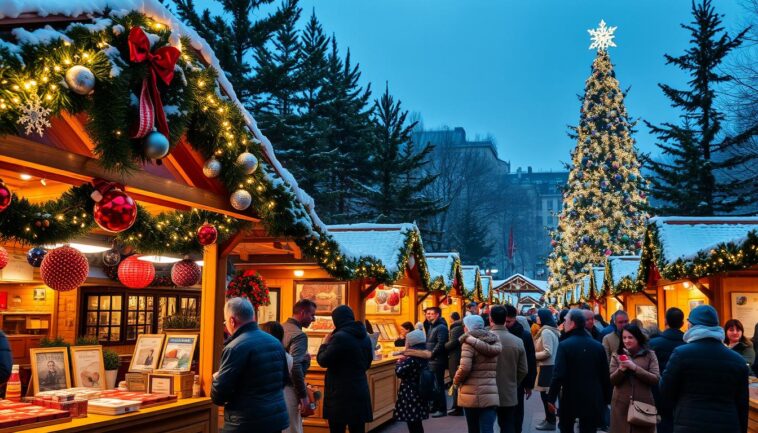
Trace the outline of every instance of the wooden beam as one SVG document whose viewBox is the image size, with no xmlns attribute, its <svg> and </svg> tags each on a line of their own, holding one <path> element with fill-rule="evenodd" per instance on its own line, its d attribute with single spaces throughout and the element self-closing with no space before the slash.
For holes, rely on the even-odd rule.
<svg viewBox="0 0 758 433">
<path fill-rule="evenodd" d="M 652 297 L 650 294 L 645 291 L 642 291 L 641 293 L 650 300 L 653 305 L 658 306 L 658 301 L 657 299 Z"/>
<path fill-rule="evenodd" d="M 223 343 L 223 324 L 224 290 L 217 288 L 226 286 L 226 258 L 219 255 L 218 245 L 214 244 L 204 247 L 204 259 L 202 286 L 200 318 L 199 359 L 199 373 L 201 386 L 205 396 L 210 396 L 213 374 L 218 370 Z M 215 405 L 213 422 L 217 419 L 217 409 Z"/>
<path fill-rule="evenodd" d="M 126 191 L 132 194 L 138 199 L 170 207 L 180 205 L 224 214 L 238 219 L 256 222 L 260 220 L 254 216 L 240 212 L 232 208 L 227 198 L 211 192 L 181 184 L 175 181 L 140 171 L 123 175 L 113 171 L 108 171 L 101 167 L 96 159 L 72 153 L 16 136 L 10 135 L 0 138 L 0 162 L 6 163 L 53 175 L 67 179 L 67 183 L 75 184 L 90 181 L 94 178 L 100 178 L 126 185 Z"/>
</svg>

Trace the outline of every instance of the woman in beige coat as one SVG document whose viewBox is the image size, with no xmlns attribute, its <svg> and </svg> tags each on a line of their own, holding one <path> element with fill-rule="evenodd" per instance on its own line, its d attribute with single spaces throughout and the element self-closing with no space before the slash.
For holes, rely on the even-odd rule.
<svg viewBox="0 0 758 433">
<path fill-rule="evenodd" d="M 655 405 L 651 388 L 658 383 L 660 376 L 657 357 L 654 352 L 646 348 L 647 338 L 639 327 L 635 325 L 626 325 L 622 332 L 622 345 L 617 354 L 612 355 L 610 366 L 610 382 L 614 386 L 611 404 L 610 433 L 655 433 L 656 425 L 648 427 L 632 425 L 627 421 L 630 400 Z"/>
<path fill-rule="evenodd" d="M 461 346 L 461 360 L 453 380 L 453 385 L 458 387 L 458 403 L 464 410 L 469 433 L 493 433 L 496 416 L 496 408 L 499 404 L 499 394 L 496 382 L 497 364 L 497 359 L 502 347 L 498 337 L 493 333 L 484 329 L 484 322 L 481 316 L 471 315 L 463 318 L 465 334 L 460 338 Z"/>
<path fill-rule="evenodd" d="M 549 390 L 552 379 L 552 375 L 557 351 L 559 343 L 559 337 L 560 333 L 556 327 L 555 319 L 549 309 L 538 309 L 536 323 L 540 325 L 540 329 L 536 335 L 535 348 L 535 355 L 538 367 L 538 375 L 535 390 L 540 392 L 540 396 L 542 400 L 545 419 L 536 426 L 536 429 L 542 431 L 552 431 L 556 430 L 556 415 L 548 409 L 548 404 L 549 400 L 547 394 Z"/>
</svg>

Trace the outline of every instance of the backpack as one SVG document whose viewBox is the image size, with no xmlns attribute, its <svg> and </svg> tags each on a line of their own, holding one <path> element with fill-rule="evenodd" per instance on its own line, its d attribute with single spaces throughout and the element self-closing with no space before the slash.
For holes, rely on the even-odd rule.
<svg viewBox="0 0 758 433">
<path fill-rule="evenodd" d="M 431 402 L 439 392 L 439 387 L 434 374 L 426 365 L 423 365 L 419 376 L 418 389 L 419 395 L 422 400 Z"/>
</svg>

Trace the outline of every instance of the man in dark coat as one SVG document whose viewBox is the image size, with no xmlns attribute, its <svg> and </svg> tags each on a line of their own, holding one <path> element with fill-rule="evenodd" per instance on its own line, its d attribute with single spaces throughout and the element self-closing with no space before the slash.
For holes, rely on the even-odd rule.
<svg viewBox="0 0 758 433">
<path fill-rule="evenodd" d="M 253 307 L 248 300 L 241 298 L 232 298 L 225 304 L 224 313 L 226 330 L 231 334 L 222 352 L 219 371 L 213 375 L 211 398 L 214 404 L 224 406 L 224 425 L 221 433 L 268 433 L 279 432 L 289 427 L 289 418 L 284 398 L 283 389 L 289 377 L 285 352 L 279 340 L 260 330 L 254 320 Z"/>
<path fill-rule="evenodd" d="M 748 429 L 748 416 L 749 402 L 748 383 L 749 371 L 742 356 L 722 344 L 724 336 L 716 310 L 711 305 L 701 305 L 691 311 L 688 319 L 690 327 L 683 337 L 685 344 L 675 348 L 660 379 L 660 392 L 662 400 L 674 407 L 674 433 L 746 433 Z"/>
<path fill-rule="evenodd" d="M 11 350 L 8 340 L 5 334 L 0 330 L 0 383 L 5 383 L 9 380 L 12 370 L 12 366 L 13 362 Z"/>
<path fill-rule="evenodd" d="M 455 312 L 451 313 L 452 324 L 450 325 L 449 338 L 445 345 L 445 349 L 448 355 L 448 369 L 450 377 L 452 378 L 457 370 L 460 363 L 461 353 L 461 345 L 459 339 L 464 334 L 463 323 L 459 313 Z M 452 408 L 447 414 L 453 416 L 462 416 L 463 412 L 457 403 L 457 388 L 454 388 L 452 399 Z"/>
<path fill-rule="evenodd" d="M 429 324 L 429 329 L 427 336 L 426 348 L 432 353 L 432 357 L 429 363 L 429 367 L 434 374 L 438 388 L 432 404 L 432 408 L 433 412 L 431 416 L 434 418 L 442 417 L 447 415 L 447 403 L 444 386 L 444 377 L 445 371 L 448 367 L 448 360 L 445 345 L 448 341 L 449 333 L 445 319 L 441 315 L 441 309 L 438 307 L 430 307 L 424 310 L 426 318 Z"/>
<path fill-rule="evenodd" d="M 585 317 L 585 328 L 592 338 L 596 341 L 602 343 L 603 338 L 600 334 L 600 332 L 595 325 L 595 313 L 588 309 L 582 309 L 583 313 Z"/>
<path fill-rule="evenodd" d="M 611 388 L 608 362 L 602 345 L 596 341 L 586 332 L 584 315 L 581 310 L 573 309 L 565 316 L 564 331 L 567 336 L 558 346 L 552 382 L 548 395 L 550 409 L 554 411 L 556 398 L 560 400 L 559 421 L 558 425 L 561 433 L 573 433 L 575 421 L 579 419 L 579 433 L 594 433 L 603 422 L 603 410 L 611 401 Z"/>
<path fill-rule="evenodd" d="M 665 314 L 666 330 L 656 337 L 651 339 L 649 343 L 650 349 L 654 351 L 658 360 L 660 371 L 664 373 L 671 355 L 676 348 L 684 344 L 682 328 L 684 320 L 684 312 L 678 308 L 674 307 L 668 309 Z M 653 392 L 657 407 L 661 418 L 657 428 L 657 433 L 673 433 L 673 411 L 672 406 L 662 399 L 660 395 L 659 387 L 653 387 Z"/>
<path fill-rule="evenodd" d="M 323 410 L 323 417 L 328 420 L 330 433 L 344 433 L 347 426 L 350 433 L 364 433 L 365 423 L 374 420 L 366 371 L 370 368 L 373 358 L 373 348 L 364 325 L 356 321 L 352 309 L 344 304 L 332 311 L 332 319 L 336 329 L 325 338 L 318 352 L 317 363 L 326 370 Z"/>
<path fill-rule="evenodd" d="M 524 395 L 528 399 L 531 395 L 536 379 L 537 371 L 534 342 L 532 338 L 530 330 L 524 328 L 517 320 L 517 311 L 515 307 L 510 305 L 506 305 L 506 326 L 511 333 L 522 340 L 526 353 L 528 370 L 527 375 L 521 383 L 517 391 L 518 399 L 518 404 L 516 409 L 515 420 L 516 424 L 515 429 L 515 433 L 521 433 L 523 428 L 524 410 Z"/>
<path fill-rule="evenodd" d="M 310 366 L 311 359 L 308 353 L 308 337 L 302 329 L 308 328 L 315 319 L 316 304 L 309 299 L 303 299 L 294 304 L 293 310 L 293 315 L 283 324 L 284 334 L 282 343 L 293 359 L 293 365 L 291 371 L 291 378 L 295 392 L 299 400 L 300 412 L 303 415 L 307 415 L 310 402 L 308 398 L 305 376 Z"/>
</svg>

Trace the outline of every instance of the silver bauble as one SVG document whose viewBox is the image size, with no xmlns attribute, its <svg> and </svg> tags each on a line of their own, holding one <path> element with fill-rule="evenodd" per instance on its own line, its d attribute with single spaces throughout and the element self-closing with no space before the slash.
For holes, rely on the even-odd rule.
<svg viewBox="0 0 758 433">
<path fill-rule="evenodd" d="M 65 76 L 65 82 L 72 91 L 80 95 L 88 95 L 94 91 L 95 83 L 95 77 L 91 70 L 81 65 L 75 65 L 67 70 Z"/>
<path fill-rule="evenodd" d="M 248 152 L 244 152 L 237 157 L 236 163 L 242 169 L 245 174 L 249 175 L 253 173 L 257 169 L 258 165 L 258 160 L 253 154 Z"/>
<path fill-rule="evenodd" d="M 220 162 L 213 157 L 206 161 L 203 167 L 203 172 L 206 177 L 211 178 L 215 178 L 220 174 L 222 166 Z"/>
<path fill-rule="evenodd" d="M 144 146 L 145 155 L 150 159 L 155 159 L 155 160 L 163 158 L 167 155 L 170 149 L 170 146 L 168 138 L 160 132 L 156 131 L 152 131 L 145 137 Z"/>
<path fill-rule="evenodd" d="M 251 205 L 252 201 L 252 197 L 250 193 L 246 190 L 242 189 L 238 189 L 231 195 L 230 200 L 231 205 L 237 210 L 242 211 L 246 209 Z"/>
<path fill-rule="evenodd" d="M 102 260 L 104 265 L 113 267 L 119 264 L 121 260 L 121 254 L 117 248 L 113 248 L 104 252 L 103 251 Z"/>
</svg>

